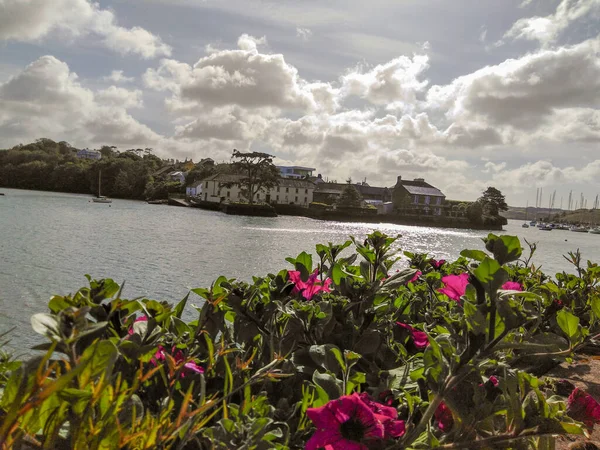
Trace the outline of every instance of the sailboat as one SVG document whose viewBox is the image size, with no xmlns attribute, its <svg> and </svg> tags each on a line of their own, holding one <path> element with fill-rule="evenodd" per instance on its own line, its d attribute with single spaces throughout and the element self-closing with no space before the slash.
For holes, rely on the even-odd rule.
<svg viewBox="0 0 600 450">
<path fill-rule="evenodd" d="M 112 199 L 106 198 L 108 197 L 101 196 L 101 169 L 99 172 L 98 192 L 98 193 L 97 197 L 93 198 L 92 201 L 96 203 L 112 203 Z"/>
<path fill-rule="evenodd" d="M 530 225 L 527 223 L 528 217 L 528 203 L 527 201 L 526 210 L 526 215 L 525 222 L 522 224 L 522 228 L 529 228 Z"/>
</svg>

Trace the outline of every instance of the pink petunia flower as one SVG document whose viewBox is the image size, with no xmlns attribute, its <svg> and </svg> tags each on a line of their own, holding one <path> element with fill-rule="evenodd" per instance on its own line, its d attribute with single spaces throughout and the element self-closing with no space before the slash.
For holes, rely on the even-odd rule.
<svg viewBox="0 0 600 450">
<path fill-rule="evenodd" d="M 523 291 L 523 287 L 522 286 L 519 282 L 507 281 L 501 287 L 501 289 L 506 290 Z"/>
<path fill-rule="evenodd" d="M 315 270 L 309 277 L 305 283 L 301 278 L 301 275 L 299 271 L 288 271 L 289 281 L 295 284 L 292 293 L 302 293 L 302 296 L 307 300 L 311 300 L 313 296 L 320 292 L 331 292 L 330 286 L 333 281 L 328 277 L 322 284 L 318 279 L 318 270 Z"/>
<path fill-rule="evenodd" d="M 408 330 L 410 333 L 416 348 L 424 348 L 429 345 L 429 341 L 428 336 L 426 333 L 415 328 L 410 325 L 400 322 L 396 322 L 397 325 Z"/>
<path fill-rule="evenodd" d="M 489 381 L 493 384 L 494 387 L 498 387 L 499 383 L 499 381 L 496 376 L 493 375 L 489 377 Z"/>
<path fill-rule="evenodd" d="M 137 317 L 134 321 L 134 323 L 143 322 L 147 322 L 148 320 L 147 316 L 145 315 L 141 315 L 143 316 Z M 128 330 L 128 333 L 130 336 L 134 334 L 134 331 L 133 326 L 130 326 Z"/>
<path fill-rule="evenodd" d="M 368 393 L 362 393 L 358 396 L 369 408 L 375 415 L 378 420 L 384 425 L 384 438 L 388 439 L 401 437 L 406 432 L 405 421 L 397 419 L 398 415 L 397 410 L 390 406 L 383 405 L 372 400 Z"/>
<path fill-rule="evenodd" d="M 446 262 L 444 259 L 436 260 L 432 258 L 429 262 L 435 269 L 438 269 L 446 263 Z"/>
<path fill-rule="evenodd" d="M 306 413 L 317 429 L 313 435 L 306 444 L 305 450 L 316 450 L 324 448 L 328 450 L 369 450 L 369 442 L 385 438 L 385 427 L 371 409 L 363 402 L 358 394 L 354 393 L 329 402 L 324 406 L 317 408 L 309 408 Z"/>
<path fill-rule="evenodd" d="M 437 423 L 438 428 L 444 433 L 448 432 L 453 428 L 454 422 L 452 412 L 444 402 L 441 402 L 435 412 L 434 417 Z"/>
<path fill-rule="evenodd" d="M 186 374 L 193 372 L 201 374 L 204 373 L 204 369 L 192 360 L 187 362 L 183 365 L 183 369 L 180 374 L 180 378 L 185 378 Z M 159 361 L 164 361 L 166 358 L 166 351 L 162 345 L 159 345 L 157 351 L 151 361 L 154 366 L 158 365 Z M 171 351 L 173 359 L 177 365 L 181 364 L 185 359 L 183 352 L 175 347 L 173 347 Z"/>
<path fill-rule="evenodd" d="M 409 283 L 413 283 L 417 281 L 420 277 L 422 274 L 422 272 L 421 271 L 417 271 L 413 277 L 407 282 Z"/>
<path fill-rule="evenodd" d="M 443 277 L 441 281 L 446 285 L 442 288 L 439 288 L 437 291 L 443 294 L 456 301 L 460 301 L 460 299 L 465 293 L 466 287 L 469 283 L 469 273 L 463 273 L 459 275 L 450 275 Z"/>
<path fill-rule="evenodd" d="M 600 404 L 589 394 L 579 388 L 575 388 L 570 395 L 567 402 L 567 412 L 570 417 L 574 419 L 582 422 L 589 428 L 593 428 L 594 424 L 600 423 Z"/>
</svg>

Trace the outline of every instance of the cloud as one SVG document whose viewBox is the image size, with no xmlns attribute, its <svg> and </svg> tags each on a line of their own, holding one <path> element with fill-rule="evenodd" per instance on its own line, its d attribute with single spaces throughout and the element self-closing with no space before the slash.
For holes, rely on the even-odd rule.
<svg viewBox="0 0 600 450">
<path fill-rule="evenodd" d="M 597 108 L 600 104 L 600 60 L 597 55 L 600 48 L 600 39 L 596 38 L 570 47 L 564 47 L 554 50 L 543 50 L 536 53 L 528 54 L 518 59 L 509 59 L 497 65 L 486 67 L 468 75 L 459 77 L 447 86 L 432 86 L 427 95 L 427 107 L 444 110 L 450 120 L 461 123 L 484 123 L 490 126 L 498 126 L 509 125 L 517 129 L 530 130 L 538 127 L 542 124 L 558 110 L 577 107 L 586 107 Z"/>
<path fill-rule="evenodd" d="M 309 28 L 296 27 L 296 36 L 302 40 L 304 41 L 308 41 L 311 37 L 312 36 L 312 32 Z"/>
<path fill-rule="evenodd" d="M 63 35 L 72 40 L 81 38 L 90 35 L 97 37 L 106 47 L 123 55 L 134 54 L 146 59 L 162 56 L 169 56 L 171 52 L 171 47 L 164 43 L 159 37 L 140 27 L 126 28 L 118 25 L 115 15 L 112 11 L 100 8 L 98 4 L 87 0 L 0 0 L 0 40 L 10 40 L 24 42 L 35 42 L 52 34 Z"/>
<path fill-rule="evenodd" d="M 257 46 L 266 44 L 266 38 L 257 38 L 244 34 L 238 39 L 238 49 L 226 50 L 212 50 L 210 54 L 201 58 L 192 66 L 173 60 L 163 60 L 157 69 L 148 69 L 144 76 L 145 86 L 158 90 L 170 90 L 174 95 L 167 102 L 171 111 L 199 112 L 228 105 L 235 105 L 249 109 L 274 108 L 282 110 L 313 111 L 324 109 L 330 110 L 336 107 L 336 94 L 331 86 L 325 83 L 309 83 L 299 77 L 297 69 L 286 62 L 282 54 L 269 54 L 260 52 Z"/>
<path fill-rule="evenodd" d="M 141 105 L 141 92 L 112 87 L 96 93 L 82 86 L 76 74 L 70 71 L 68 65 L 52 56 L 43 56 L 26 67 L 19 73 L 0 85 L 0 133 L 6 141 L 16 143 L 30 140 L 34 137 L 47 137 L 59 140 L 67 140 L 87 146 L 93 143 L 110 143 L 116 145 L 145 145 L 156 142 L 162 137 L 127 113 L 126 108 Z"/>
<path fill-rule="evenodd" d="M 568 28 L 571 24 L 593 12 L 600 12 L 600 0 L 562 0 L 553 14 L 543 17 L 538 16 L 526 18 L 521 18 L 515 22 L 511 28 L 504 35 L 504 39 L 521 39 L 538 41 L 541 45 L 546 46 L 555 42 L 561 33 Z M 526 6 L 531 2 L 524 2 L 522 6 Z"/>
<path fill-rule="evenodd" d="M 128 77 L 124 75 L 124 71 L 122 70 L 113 70 L 110 75 L 102 77 L 102 80 L 105 81 L 116 83 L 125 83 L 132 82 L 136 79 L 133 77 Z"/>
<path fill-rule="evenodd" d="M 96 99 L 100 104 L 108 106 L 119 107 L 126 109 L 131 108 L 138 108 L 143 106 L 142 91 L 137 89 L 135 90 L 128 90 L 124 88 L 117 87 L 113 85 L 106 89 L 99 91 L 96 95 Z"/>
<path fill-rule="evenodd" d="M 378 65 L 369 70 L 363 70 L 360 66 L 341 77 L 341 95 L 346 96 L 357 96 L 366 100 L 375 105 L 387 105 L 389 109 L 411 109 L 416 102 L 416 94 L 424 90 L 429 83 L 425 80 L 418 79 L 429 66 L 429 59 L 427 55 L 415 55 L 411 58 L 402 55 L 386 63 Z"/>
</svg>

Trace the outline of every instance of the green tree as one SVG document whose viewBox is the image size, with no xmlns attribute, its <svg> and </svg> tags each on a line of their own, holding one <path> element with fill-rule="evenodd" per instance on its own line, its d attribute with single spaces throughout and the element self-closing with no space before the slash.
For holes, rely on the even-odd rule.
<svg viewBox="0 0 600 450">
<path fill-rule="evenodd" d="M 342 192 L 337 202 L 337 206 L 348 207 L 362 207 L 362 198 L 360 194 L 356 188 L 353 184 L 348 183 Z"/>
<path fill-rule="evenodd" d="M 498 216 L 500 211 L 508 211 L 508 206 L 505 200 L 505 196 L 497 189 L 493 187 L 488 187 L 483 193 L 483 195 L 477 200 L 482 206 L 485 214 L 491 216 Z"/>
<path fill-rule="evenodd" d="M 241 153 L 234 148 L 232 156 L 233 161 L 232 165 L 235 172 L 243 177 L 238 181 L 225 184 L 225 186 L 235 185 L 239 186 L 242 194 L 250 204 L 254 204 L 254 199 L 257 193 L 262 189 L 269 189 L 277 186 L 280 177 L 279 172 L 273 162 L 274 156 L 266 153 L 256 152 Z"/>
</svg>

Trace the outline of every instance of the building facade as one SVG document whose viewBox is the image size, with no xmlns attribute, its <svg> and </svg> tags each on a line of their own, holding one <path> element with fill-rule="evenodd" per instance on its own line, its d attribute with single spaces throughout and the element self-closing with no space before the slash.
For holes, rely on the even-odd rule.
<svg viewBox="0 0 600 450">
<path fill-rule="evenodd" d="M 100 152 L 87 149 L 80 149 L 82 150 L 78 150 L 76 156 L 81 159 L 89 159 L 100 160 L 102 156 Z"/>
<path fill-rule="evenodd" d="M 377 187 L 368 185 L 365 181 L 361 183 L 353 184 L 365 202 L 376 206 L 384 204 L 392 201 L 392 193 L 390 189 L 386 187 Z M 314 201 L 330 205 L 334 204 L 339 198 L 344 190 L 347 187 L 347 183 L 339 183 L 321 182 L 316 185 L 314 197 Z"/>
<path fill-rule="evenodd" d="M 394 209 L 400 213 L 411 214 L 442 215 L 444 208 L 445 196 L 440 190 L 429 184 L 422 178 L 417 178 L 413 180 L 403 180 L 401 176 L 398 176 L 397 183 L 392 189 L 392 200 L 394 205 Z"/>
<path fill-rule="evenodd" d="M 298 179 L 312 177 L 312 172 L 316 170 L 315 168 L 311 168 L 300 166 L 276 166 L 280 172 L 280 176 L 284 178 L 291 178 Z"/>
<path fill-rule="evenodd" d="M 185 190 L 192 196 L 196 196 L 205 201 L 218 203 L 225 202 L 247 202 L 238 183 L 245 178 L 241 175 L 229 174 L 216 174 L 198 182 L 195 186 L 190 186 Z M 280 204 L 293 204 L 307 207 L 313 200 L 315 187 L 314 183 L 306 180 L 290 178 L 280 178 L 278 186 L 268 189 L 262 189 L 257 193 L 253 199 L 255 203 Z"/>
</svg>

